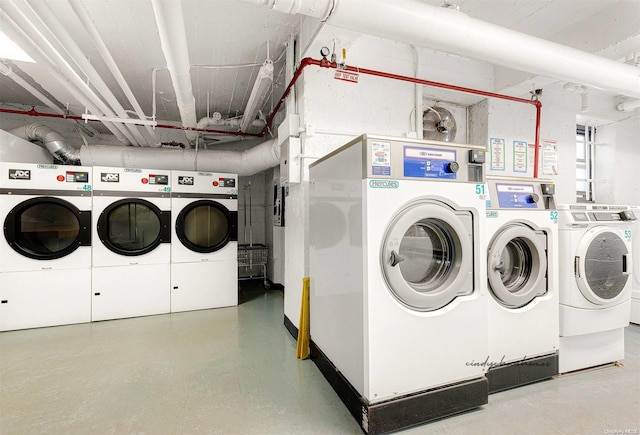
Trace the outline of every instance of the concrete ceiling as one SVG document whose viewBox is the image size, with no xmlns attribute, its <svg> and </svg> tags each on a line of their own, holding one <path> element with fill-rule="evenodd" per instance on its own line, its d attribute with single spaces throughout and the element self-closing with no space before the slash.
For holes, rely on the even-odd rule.
<svg viewBox="0 0 640 435">
<path fill-rule="evenodd" d="M 302 17 L 278 13 L 263 7 L 233 0 L 182 0 L 182 5 L 197 118 L 216 112 L 227 118 L 242 115 L 260 65 L 268 56 L 275 61 L 274 88 L 263 109 L 268 113 L 286 87 L 283 71 L 285 44 L 298 28 Z M 471 17 L 614 59 L 626 57 L 633 63 L 640 52 L 640 2 L 635 0 L 449 0 Z M 77 0 L 91 19 L 147 117 L 152 116 L 152 72 L 157 69 L 155 95 L 157 99 L 157 120 L 167 123 L 179 123 L 180 117 L 159 36 L 151 0 Z M 0 21 L 0 30 L 6 27 L 7 19 L 14 19 L 16 3 L 22 11 L 34 7 L 29 19 L 38 24 L 44 12 L 63 26 L 125 109 L 132 108 L 89 36 L 66 0 L 1 0 L 0 9 L 4 21 Z M 12 61 L 10 65 L 25 79 L 51 96 L 73 114 L 83 114 L 85 109 L 48 70 L 35 63 Z M 0 75 L 0 107 L 43 104 L 7 77 Z M 501 71 L 502 83 L 496 83 L 497 92 L 526 80 L 526 72 Z M 439 7 L 443 0 L 422 0 Z M 57 50 L 67 51 L 62 43 Z"/>
</svg>

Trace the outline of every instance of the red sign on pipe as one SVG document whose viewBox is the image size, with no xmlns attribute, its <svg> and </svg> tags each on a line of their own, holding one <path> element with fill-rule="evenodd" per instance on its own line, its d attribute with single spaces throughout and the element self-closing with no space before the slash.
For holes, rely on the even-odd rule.
<svg viewBox="0 0 640 435">
<path fill-rule="evenodd" d="M 342 70 L 336 70 L 334 77 L 335 79 L 349 82 L 354 83 L 358 83 L 359 75 L 358 73 L 350 72 Z"/>
</svg>

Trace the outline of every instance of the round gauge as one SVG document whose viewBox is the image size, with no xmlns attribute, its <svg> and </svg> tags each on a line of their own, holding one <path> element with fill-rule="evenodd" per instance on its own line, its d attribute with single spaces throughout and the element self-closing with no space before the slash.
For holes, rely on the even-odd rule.
<svg viewBox="0 0 640 435">
<path fill-rule="evenodd" d="M 326 57 L 330 54 L 330 51 L 328 47 L 324 46 L 323 46 L 320 51 L 321 56 Z"/>
</svg>

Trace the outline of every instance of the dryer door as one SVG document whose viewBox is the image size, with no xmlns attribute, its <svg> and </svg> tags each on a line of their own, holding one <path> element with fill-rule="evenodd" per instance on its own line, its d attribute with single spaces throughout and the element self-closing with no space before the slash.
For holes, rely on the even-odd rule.
<svg viewBox="0 0 640 435">
<path fill-rule="evenodd" d="M 398 301 L 411 309 L 421 311 L 430 311 L 442 308 L 459 296 L 473 293 L 473 263 L 474 251 L 472 214 L 468 211 L 456 211 L 445 204 L 435 201 L 422 200 L 414 202 L 399 212 L 389 225 L 386 232 L 381 254 L 382 272 L 389 290 Z"/>
<path fill-rule="evenodd" d="M 136 256 L 145 254 L 152 251 L 160 244 L 170 242 L 170 213 L 159 209 L 156 205 L 146 200 L 138 198 L 127 198 L 115 202 L 106 207 L 98 218 L 97 231 L 99 238 L 108 249 L 118 254 L 128 256 Z"/>
<path fill-rule="evenodd" d="M 585 298 L 595 304 L 601 305 L 614 303 L 623 297 L 623 293 L 627 286 L 631 269 L 631 255 L 624 239 L 616 230 L 605 226 L 600 226 L 588 230 L 580 241 L 574 260 L 574 271 L 578 287 Z"/>
<path fill-rule="evenodd" d="M 237 212 L 228 210 L 224 205 L 212 200 L 199 200 L 191 203 L 182 209 L 176 219 L 176 234 L 183 245 L 194 252 L 209 253 L 217 251 L 223 248 L 231 241 L 237 241 Z"/>
<path fill-rule="evenodd" d="M 50 260 L 64 257 L 76 250 L 80 246 L 91 246 L 91 211 L 80 211 L 76 206 L 62 199 L 50 197 L 39 197 L 24 201 L 13 208 L 6 217 L 4 224 L 4 234 L 9 245 L 18 253 L 29 258 L 40 260 Z"/>
<path fill-rule="evenodd" d="M 493 295 L 500 304 L 510 308 L 518 308 L 526 305 L 537 297 L 545 294 L 547 290 L 547 252 L 547 238 L 545 232 L 536 230 L 524 224 L 510 224 L 502 227 L 494 236 L 489 246 L 487 268 L 489 287 Z"/>
</svg>

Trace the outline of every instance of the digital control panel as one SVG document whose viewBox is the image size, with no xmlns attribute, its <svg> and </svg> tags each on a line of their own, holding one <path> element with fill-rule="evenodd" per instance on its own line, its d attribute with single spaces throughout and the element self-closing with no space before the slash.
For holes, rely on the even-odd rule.
<svg viewBox="0 0 640 435">
<path fill-rule="evenodd" d="M 407 177 L 449 179 L 456 179 L 457 173 L 459 166 L 456 160 L 457 154 L 456 150 L 404 146 L 404 176 Z"/>
<path fill-rule="evenodd" d="M 507 184 L 497 183 L 496 186 L 499 208 L 538 208 L 537 202 L 539 201 L 539 196 L 535 192 L 534 185 L 518 184 Z"/>
</svg>

